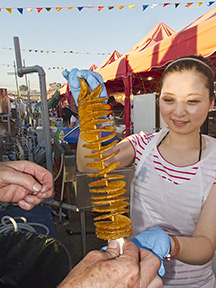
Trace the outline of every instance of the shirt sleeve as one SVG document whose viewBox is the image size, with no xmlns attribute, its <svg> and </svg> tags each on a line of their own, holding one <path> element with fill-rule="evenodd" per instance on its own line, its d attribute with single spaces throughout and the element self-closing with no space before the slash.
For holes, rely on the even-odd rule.
<svg viewBox="0 0 216 288">
<path fill-rule="evenodd" d="M 154 136 L 152 133 L 148 134 L 143 131 L 139 132 L 141 133 L 131 135 L 127 137 L 128 140 L 132 146 L 134 150 L 135 154 L 135 164 L 136 166 L 138 161 L 139 163 L 142 154 L 143 154 L 148 144 Z"/>
</svg>

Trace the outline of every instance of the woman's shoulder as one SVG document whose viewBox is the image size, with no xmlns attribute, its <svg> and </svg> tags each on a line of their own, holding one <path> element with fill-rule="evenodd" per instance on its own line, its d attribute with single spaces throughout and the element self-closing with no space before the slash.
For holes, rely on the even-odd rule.
<svg viewBox="0 0 216 288">
<path fill-rule="evenodd" d="M 216 138 L 214 138 L 208 135 L 203 135 L 206 143 L 206 148 L 203 156 L 203 160 L 208 160 L 209 162 L 209 159 L 212 164 L 213 162 L 215 166 L 216 164 Z"/>
<path fill-rule="evenodd" d="M 131 135 L 127 137 L 127 138 L 133 146 L 137 146 L 138 145 L 142 148 L 143 146 L 143 148 L 154 138 L 155 134 L 153 133 L 146 133 L 145 131 L 141 131 L 141 132 L 134 134 Z"/>
</svg>

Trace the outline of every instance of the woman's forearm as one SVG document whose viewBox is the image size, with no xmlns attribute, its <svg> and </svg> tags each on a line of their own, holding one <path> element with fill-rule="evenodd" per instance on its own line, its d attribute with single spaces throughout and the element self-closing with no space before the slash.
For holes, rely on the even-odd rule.
<svg viewBox="0 0 216 288">
<path fill-rule="evenodd" d="M 177 237 L 178 240 L 180 245 L 180 251 L 178 255 L 177 259 L 185 263 L 195 265 L 201 265 L 206 263 L 211 260 L 214 255 L 215 249 L 213 244 L 209 238 L 204 236 L 195 236 L 193 237 Z"/>
</svg>

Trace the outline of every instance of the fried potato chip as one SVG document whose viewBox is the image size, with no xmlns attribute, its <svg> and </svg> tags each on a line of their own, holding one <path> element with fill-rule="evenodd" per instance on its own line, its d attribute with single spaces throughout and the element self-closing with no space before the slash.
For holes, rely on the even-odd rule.
<svg viewBox="0 0 216 288">
<path fill-rule="evenodd" d="M 93 120 L 92 120 L 83 124 L 80 128 L 80 130 L 81 132 L 86 131 L 88 131 L 96 129 L 98 124 L 109 122 L 114 120 L 112 119 L 95 119 Z"/>
<path fill-rule="evenodd" d="M 88 184 L 89 187 L 96 187 L 108 185 L 108 180 L 106 178 L 102 178 L 104 179 L 97 180 Z"/>
<path fill-rule="evenodd" d="M 115 174 L 107 174 L 106 177 L 107 180 L 114 180 L 121 179 L 125 178 L 125 175 Z"/>
<path fill-rule="evenodd" d="M 89 177 L 95 177 L 104 176 L 106 174 L 110 173 L 116 169 L 121 165 L 121 162 L 114 162 L 116 163 L 112 163 L 106 166 L 105 169 L 104 169 L 97 173 L 91 174 L 86 175 Z"/>
<path fill-rule="evenodd" d="M 121 228 L 132 224 L 132 223 L 131 219 L 126 216 L 122 215 L 117 215 L 112 217 L 115 218 L 111 221 L 105 221 L 95 222 L 94 224 L 98 230 L 103 229 L 107 230 L 108 231 L 112 231 L 119 230 L 119 228 Z"/>
<path fill-rule="evenodd" d="M 106 174 L 106 177 L 102 179 L 91 182 L 87 185 L 90 187 L 95 187 L 108 185 L 108 181 L 111 180 L 116 180 L 125 178 L 125 175 L 115 174 Z"/>
<path fill-rule="evenodd" d="M 119 201 L 115 203 L 113 203 L 109 206 L 95 207 L 92 208 L 92 211 L 97 212 L 101 212 L 99 213 L 106 212 L 115 212 L 130 205 L 128 202 L 123 202 Z"/>
<path fill-rule="evenodd" d="M 81 110 L 87 106 L 85 105 L 89 105 L 98 103 L 102 103 L 106 101 L 107 100 L 109 99 L 106 97 L 101 97 L 103 98 L 99 98 L 88 100 L 82 103 L 79 103 L 79 110 Z"/>
<path fill-rule="evenodd" d="M 117 231 L 112 233 L 108 233 L 104 232 L 104 233 L 96 230 L 96 234 L 98 238 L 105 240 L 113 240 L 121 238 L 126 238 L 132 235 L 133 233 L 132 227 L 130 230 L 126 231 L 119 231 L 119 232 Z"/>
<path fill-rule="evenodd" d="M 80 92 L 78 98 L 78 103 L 84 99 L 86 96 L 87 98 L 87 95 L 91 94 L 91 90 L 89 86 L 84 78 L 80 78 L 78 77 L 80 84 Z"/>
<path fill-rule="evenodd" d="M 90 113 L 87 115 L 81 118 L 80 117 L 79 123 L 80 121 L 80 125 L 84 125 L 83 124 L 97 118 L 101 118 L 100 117 L 108 115 L 111 112 L 109 111 L 105 110 L 107 111 L 97 111 Z"/>
<path fill-rule="evenodd" d="M 126 193 L 126 189 L 122 189 L 120 190 L 116 190 L 118 191 L 111 192 L 108 194 L 106 194 L 102 196 L 91 196 L 90 198 L 93 200 L 98 200 L 107 199 L 111 199 L 117 196 L 118 196 L 122 195 Z"/>
<path fill-rule="evenodd" d="M 112 199 L 99 200 L 97 201 L 92 201 L 92 205 L 105 205 L 109 204 L 112 205 L 112 203 L 122 202 L 122 201 L 129 200 L 129 198 L 127 197 L 116 197 Z"/>
<path fill-rule="evenodd" d="M 90 189 L 88 190 L 92 193 L 103 193 L 108 192 L 106 193 L 112 192 L 117 190 L 122 189 L 125 187 L 126 183 L 127 182 L 123 181 L 120 180 L 118 181 L 109 182 L 107 186 L 102 188 Z"/>
<path fill-rule="evenodd" d="M 112 219 L 112 217 L 116 215 L 125 214 L 129 212 L 130 210 L 131 209 L 127 209 L 123 208 L 124 209 L 120 209 L 116 212 L 114 212 L 107 214 L 103 214 L 94 218 L 93 220 L 96 221 L 107 219 Z"/>
<path fill-rule="evenodd" d="M 105 167 L 104 162 L 110 158 L 115 156 L 119 151 L 118 149 L 117 151 L 116 151 L 113 153 L 109 155 L 105 156 L 104 156 L 98 161 L 91 162 L 86 164 L 87 167 L 97 168 L 95 166 L 96 164 L 94 163 L 103 163 L 104 166 L 101 166 L 103 167 L 98 169 L 104 169 Z"/>
<path fill-rule="evenodd" d="M 81 118 L 86 115 L 94 111 L 103 111 L 110 110 L 110 106 L 108 104 L 102 103 L 97 103 L 93 104 L 89 104 L 84 107 L 81 110 L 79 107 L 79 117 Z"/>
<path fill-rule="evenodd" d="M 100 150 L 101 148 L 101 147 L 100 143 L 87 143 L 83 145 L 83 147 L 88 149 L 95 150 Z"/>
</svg>

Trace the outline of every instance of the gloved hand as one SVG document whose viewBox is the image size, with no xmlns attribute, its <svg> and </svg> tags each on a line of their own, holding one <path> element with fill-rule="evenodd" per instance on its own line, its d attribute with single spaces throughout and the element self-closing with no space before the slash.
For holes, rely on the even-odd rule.
<svg viewBox="0 0 216 288">
<path fill-rule="evenodd" d="M 144 248 L 151 251 L 152 252 L 160 259 L 161 263 L 161 265 L 158 271 L 159 276 L 163 277 L 165 273 L 165 269 L 163 263 L 163 259 L 169 254 L 171 247 L 171 245 L 172 241 L 170 236 L 167 232 L 160 228 L 153 227 L 135 236 L 135 238 L 131 241 L 139 248 Z"/>
<path fill-rule="evenodd" d="M 85 78 L 85 79 L 92 91 L 93 90 L 100 84 L 102 84 L 102 91 L 100 95 L 100 97 L 107 97 L 107 94 L 105 86 L 103 82 L 103 80 L 102 76 L 98 73 L 93 71 L 85 70 L 80 70 L 76 68 L 73 68 L 70 72 L 66 70 L 63 71 L 62 74 L 65 78 L 69 84 L 71 91 L 72 94 L 77 105 L 77 100 L 79 95 L 80 89 L 80 83 L 78 78 L 77 77 L 81 78 Z"/>
</svg>

